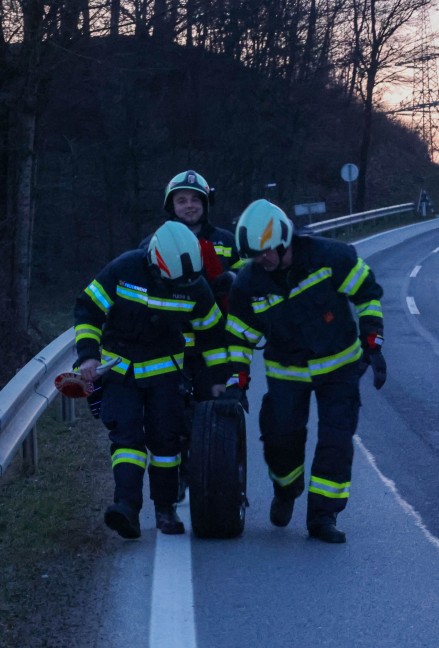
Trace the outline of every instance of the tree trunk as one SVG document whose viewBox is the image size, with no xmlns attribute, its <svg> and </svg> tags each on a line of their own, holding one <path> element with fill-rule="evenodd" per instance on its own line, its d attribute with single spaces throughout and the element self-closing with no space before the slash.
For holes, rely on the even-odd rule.
<svg viewBox="0 0 439 648">
<path fill-rule="evenodd" d="M 15 186 L 16 196 L 15 213 L 16 221 L 14 243 L 13 276 L 13 292 L 15 304 L 16 327 L 23 333 L 27 333 L 29 322 L 29 303 L 32 257 L 32 246 L 34 215 L 35 142 L 35 133 L 36 117 L 34 109 L 23 109 L 15 112 L 15 127 L 11 130 L 15 137 L 16 152 L 12 170 L 15 176 L 16 182 Z"/>
<path fill-rule="evenodd" d="M 372 116 L 372 107 L 369 103 L 365 105 L 363 120 L 363 126 L 359 156 L 359 170 L 357 188 L 356 201 L 355 212 L 360 212 L 364 211 L 366 194 L 366 179 L 368 164 L 369 153 L 371 138 Z"/>
</svg>

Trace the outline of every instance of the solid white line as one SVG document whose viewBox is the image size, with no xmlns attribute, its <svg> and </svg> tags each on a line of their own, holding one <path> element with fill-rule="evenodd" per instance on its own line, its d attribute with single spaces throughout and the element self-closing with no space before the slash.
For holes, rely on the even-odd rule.
<svg viewBox="0 0 439 648">
<path fill-rule="evenodd" d="M 439 252 L 439 247 L 435 249 L 434 249 L 432 253 L 436 253 Z"/>
<path fill-rule="evenodd" d="M 439 539 L 430 532 L 426 527 L 419 513 L 407 502 L 401 497 L 396 487 L 394 482 L 383 475 L 376 464 L 375 458 L 369 450 L 364 445 L 361 440 L 361 438 L 357 435 L 353 438 L 365 456 L 369 463 L 378 475 L 381 480 L 385 485 L 392 492 L 401 508 L 412 517 L 414 518 L 415 523 L 421 530 L 429 542 L 437 548 L 439 549 Z"/>
<path fill-rule="evenodd" d="M 413 297 L 406 297 L 406 302 L 409 310 L 411 314 L 416 315 L 420 314 L 420 313 L 416 305 L 415 301 Z"/>
<path fill-rule="evenodd" d="M 421 268 L 421 266 L 415 266 L 411 273 L 410 272 L 410 277 L 416 277 Z"/>
<path fill-rule="evenodd" d="M 158 532 L 155 553 L 152 592 L 151 616 L 149 644 L 150 648 L 197 648 L 196 639 L 193 596 L 189 509 L 188 504 L 178 506 L 178 512 L 186 527 L 185 535 L 167 536 Z"/>
</svg>

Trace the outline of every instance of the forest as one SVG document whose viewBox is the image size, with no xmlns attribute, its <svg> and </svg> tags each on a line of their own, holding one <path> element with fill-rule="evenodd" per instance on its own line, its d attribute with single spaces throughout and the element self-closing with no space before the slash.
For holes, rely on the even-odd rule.
<svg viewBox="0 0 439 648">
<path fill-rule="evenodd" d="M 163 189 L 172 176 L 188 167 L 198 170 L 216 190 L 212 219 L 228 229 L 251 200 L 265 195 L 292 216 L 295 204 L 325 202 L 327 218 L 348 213 L 347 190 L 339 169 L 349 161 L 360 168 L 354 195 L 354 212 L 417 200 L 421 186 L 438 202 L 438 166 L 430 159 L 428 147 L 417 132 L 387 113 L 382 100 L 384 88 L 398 81 L 419 47 L 410 25 L 430 3 L 426 0 L 220 0 L 214 3 L 201 0 L 0 0 L 0 251 L 3 262 L 0 271 L 0 386 L 68 323 L 75 296 L 99 268 L 118 253 L 134 247 L 163 220 Z"/>
</svg>

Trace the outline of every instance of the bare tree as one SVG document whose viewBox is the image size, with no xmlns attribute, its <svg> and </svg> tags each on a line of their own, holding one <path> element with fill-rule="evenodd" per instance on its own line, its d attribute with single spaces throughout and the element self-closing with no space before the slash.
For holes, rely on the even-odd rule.
<svg viewBox="0 0 439 648">
<path fill-rule="evenodd" d="M 364 106 L 362 131 L 359 154 L 359 175 L 357 187 L 356 208 L 359 212 L 364 209 L 366 193 L 366 180 L 371 140 L 375 93 L 378 85 L 391 80 L 396 64 L 404 59 L 406 54 L 403 40 L 398 37 L 401 32 L 401 28 L 408 24 L 413 15 L 422 7 L 428 4 L 430 0 L 351 0 L 354 36 L 352 50 L 352 59 L 354 67 L 353 78 L 355 86 Z"/>
</svg>

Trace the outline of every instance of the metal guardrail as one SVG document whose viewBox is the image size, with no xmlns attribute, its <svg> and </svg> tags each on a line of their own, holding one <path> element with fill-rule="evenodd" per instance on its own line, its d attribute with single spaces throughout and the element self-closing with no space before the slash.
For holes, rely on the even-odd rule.
<svg viewBox="0 0 439 648">
<path fill-rule="evenodd" d="M 71 328 L 46 347 L 17 373 L 15 377 L 0 391 L 0 477 L 5 473 L 6 469 L 21 448 L 23 460 L 23 468 L 28 471 L 36 470 L 38 460 L 37 447 L 36 424 L 39 418 L 58 394 L 54 385 L 54 379 L 59 373 L 70 370 L 76 357 L 73 328 Z M 415 211 L 414 202 L 398 205 L 328 220 L 307 225 L 306 228 L 316 233 L 326 232 L 370 220 Z M 62 397 L 64 420 L 72 420 L 74 413 L 74 401 Z"/>
<path fill-rule="evenodd" d="M 316 233 L 319 233 L 336 230 L 340 228 L 368 221 L 374 219 L 392 216 L 395 215 L 414 212 L 415 208 L 414 203 L 404 203 L 406 204 L 397 205 L 369 211 L 363 212 L 315 223 L 311 223 L 305 227 L 307 230 L 311 230 Z"/>
<path fill-rule="evenodd" d="M 0 392 L 0 477 L 4 475 L 5 471 L 20 449 L 22 449 L 23 467 L 26 471 L 31 472 L 35 470 L 38 462 L 36 424 L 39 418 L 59 393 L 54 386 L 55 377 L 62 372 L 71 370 L 76 354 L 74 340 L 74 329 L 70 328 L 46 347 L 23 367 Z M 67 408 L 69 403 L 63 403 Z"/>
</svg>

